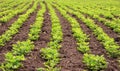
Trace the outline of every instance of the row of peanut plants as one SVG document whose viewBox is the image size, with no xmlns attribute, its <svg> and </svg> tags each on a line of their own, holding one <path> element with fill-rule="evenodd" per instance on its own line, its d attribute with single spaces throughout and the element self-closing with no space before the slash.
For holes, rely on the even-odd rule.
<svg viewBox="0 0 120 71">
<path fill-rule="evenodd" d="M 47 6 L 49 10 L 49 12 L 51 16 L 52 29 L 51 30 L 51 40 L 48 44 L 46 48 L 42 48 L 40 51 L 42 54 L 41 53 L 42 57 L 47 61 L 44 63 L 45 68 L 39 68 L 36 70 L 41 71 L 58 71 L 61 69 L 56 67 L 56 66 L 59 62 L 60 60 L 59 55 L 60 55 L 58 51 L 61 47 L 60 43 L 62 42 L 62 38 L 63 36 L 61 27 L 59 19 L 56 14 L 54 10 L 50 4 L 48 3 L 47 2 Z"/>
<path fill-rule="evenodd" d="M 11 41 L 9 40 L 13 38 L 11 37 L 20 31 L 18 31 L 19 29 L 27 19 L 32 12 L 36 9 L 37 3 L 38 2 L 34 3 L 33 7 L 31 9 L 27 10 L 28 11 L 24 14 L 19 16 L 19 18 L 17 19 L 18 20 L 13 23 L 12 24 L 7 31 L 3 32 L 5 33 L 1 35 L 0 38 L 0 46 L 4 46 L 7 41 Z M 27 9 L 30 5 L 26 5 L 21 11 L 23 11 Z"/>
<path fill-rule="evenodd" d="M 107 2 L 104 1 L 103 3 L 101 0 L 100 2 L 95 2 L 94 0 L 93 3 L 91 3 L 92 1 L 87 1 L 87 3 L 85 2 L 82 3 L 81 1 L 80 4 L 78 4 L 78 1 L 75 2 L 74 0 L 75 5 L 78 5 L 79 7 L 83 7 L 84 9 L 89 9 L 89 11 L 94 11 L 94 14 L 98 14 L 98 15 L 101 15 L 104 16 L 105 18 L 110 19 L 110 18 L 114 18 L 115 16 L 118 16 L 120 18 L 120 9 L 119 9 L 119 6 L 116 6 L 116 5 L 120 5 L 114 1 L 111 0 L 111 1 Z M 68 2 L 73 5 L 71 2 Z M 101 2 L 102 2 L 102 3 Z M 70 6 L 70 5 L 69 6 Z"/>
<path fill-rule="evenodd" d="M 0 12 L 1 12 L 3 8 L 8 7 L 10 3 L 11 4 L 15 1 L 13 0 L 5 0 L 7 1 L 3 1 L 0 5 L 0 9 L 1 7 Z"/>
<path fill-rule="evenodd" d="M 34 41 L 38 39 L 39 37 L 39 33 L 40 33 L 43 21 L 44 20 L 43 15 L 45 13 L 46 9 L 45 10 L 45 5 L 41 2 L 40 4 L 42 8 L 37 13 L 36 20 L 32 26 L 31 24 L 30 30 L 28 36 L 29 36 L 27 40 L 23 41 L 19 41 L 15 44 L 13 44 L 12 51 L 5 54 L 5 62 L 1 64 L 0 68 L 4 71 L 14 71 L 22 66 L 22 63 L 21 63 L 24 59 L 25 61 L 25 55 L 29 53 L 33 48 L 34 50 L 35 45 L 34 47 L 33 41 L 34 39 Z M 38 1 L 36 1 L 36 2 L 33 7 L 32 9 L 31 7 L 32 13 L 35 9 L 36 10 L 38 3 Z M 33 31 L 34 29 L 34 33 Z M 31 35 L 33 36 L 30 36 Z"/>
<path fill-rule="evenodd" d="M 112 30 L 120 34 L 120 25 L 119 27 L 120 23 L 120 19 L 118 18 L 119 19 L 113 18 L 112 19 L 114 20 L 107 20 L 104 18 L 99 17 L 99 15 L 98 14 L 94 14 L 95 11 L 87 12 L 85 11 L 87 10 L 82 9 L 80 10 L 83 10 L 82 13 L 85 13 L 96 19 L 100 22 L 101 22 L 112 29 L 114 29 Z M 98 10 L 98 12 L 99 12 L 99 11 Z"/>
<path fill-rule="evenodd" d="M 29 2 L 26 1 L 26 2 L 19 2 L 16 4 L 16 2 L 12 4 L 10 7 L 11 9 L 10 9 L 0 12 L 0 15 L 1 17 L 0 18 L 2 18 L 4 16 L 8 15 L 9 13 L 11 13 L 12 10 L 17 10 L 17 9 L 20 9 L 22 7 L 25 6 L 27 3 L 29 4 Z M 11 7 L 15 5 L 16 7 Z M 4 8 L 4 9 L 7 9 L 7 8 Z M 17 5 L 17 6 L 16 5 Z"/>
<path fill-rule="evenodd" d="M 1 18 L 0 17 L 0 22 L 7 22 L 16 15 L 23 12 L 29 8 L 29 6 L 33 3 L 31 2 L 26 5 L 24 3 L 22 7 L 24 8 L 21 9 L 20 5 L 15 11 L 13 10 L 10 11 L 8 15 L 4 16 Z"/>
<path fill-rule="evenodd" d="M 119 18 L 116 19 L 116 18 L 111 17 L 113 20 L 107 20 L 108 19 L 102 18 L 99 16 L 99 14 L 98 14 L 100 11 L 99 10 L 94 10 L 92 11 L 92 8 L 89 9 L 89 7 L 86 8 L 81 7 L 77 8 L 78 6 L 77 7 L 72 7 L 73 10 L 78 11 L 84 14 L 86 14 L 98 20 L 99 22 L 102 22 L 105 25 L 109 27 L 114 30 L 113 31 L 117 32 L 118 34 L 120 34 L 120 26 L 119 25 L 120 25 L 120 19 Z M 110 15 L 108 13 L 105 13 L 105 14 L 108 14 L 108 16 L 113 16 L 113 15 Z M 88 10 L 90 10 L 88 11 Z M 96 13 L 95 13 L 96 12 Z"/>
<path fill-rule="evenodd" d="M 77 46 L 78 51 L 82 52 L 84 54 L 83 59 L 83 63 L 85 63 L 90 70 L 98 70 L 103 69 L 107 67 L 107 63 L 105 57 L 104 59 L 103 55 L 99 56 L 100 55 L 95 55 L 90 52 L 89 44 L 90 43 L 86 41 L 89 40 L 88 36 L 86 35 L 80 27 L 79 23 L 75 20 L 77 19 L 72 18 L 71 16 L 66 13 L 68 12 L 64 10 L 60 7 L 56 5 L 54 5 L 60 12 L 63 16 L 65 18 L 71 23 L 72 28 L 73 36 L 76 38 L 78 47 Z"/>
<path fill-rule="evenodd" d="M 2 8 L 0 12 L 6 11 L 10 9 L 14 8 L 14 6 L 17 6 L 21 4 L 22 3 L 24 3 L 24 1 L 19 1 L 17 4 L 16 1 L 15 1 L 11 4 L 8 5 L 10 6 L 4 7 Z M 4 4 L 4 3 L 3 2 L 3 4 Z"/>
<path fill-rule="evenodd" d="M 103 30 L 103 29 L 99 27 L 99 26 L 95 24 L 93 20 L 89 18 L 85 18 L 83 14 L 82 14 L 78 11 L 74 12 L 76 11 L 66 8 L 68 7 L 62 6 L 61 7 L 70 13 L 75 15 L 85 23 L 93 32 L 96 36 L 99 41 L 103 44 L 106 50 L 109 54 L 110 56 L 115 57 L 119 57 L 120 53 L 120 49 L 119 51 L 120 46 L 116 43 L 115 43 L 114 39 L 109 37 Z"/>
</svg>

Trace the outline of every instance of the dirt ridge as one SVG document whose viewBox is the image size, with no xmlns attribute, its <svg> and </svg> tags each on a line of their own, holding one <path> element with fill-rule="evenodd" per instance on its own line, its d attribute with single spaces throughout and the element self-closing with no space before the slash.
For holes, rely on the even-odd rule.
<svg viewBox="0 0 120 71">
<path fill-rule="evenodd" d="M 10 51 L 12 50 L 12 44 L 16 44 L 17 41 L 23 41 L 27 39 L 28 38 L 28 34 L 31 23 L 32 25 L 35 20 L 36 14 L 37 11 L 36 11 L 32 13 L 31 13 L 29 17 L 23 24 L 19 30 L 19 32 L 13 36 L 11 40 L 7 42 L 6 42 L 5 46 L 0 47 L 1 48 L 0 51 L 0 65 L 4 60 L 5 59 L 4 54 L 5 54 Z"/>
<path fill-rule="evenodd" d="M 20 13 L 17 15 L 16 15 L 7 22 L 5 23 L 0 23 L 1 24 L 0 27 L 1 28 L 0 31 L 0 35 L 4 34 L 5 31 L 8 30 L 8 29 L 12 24 L 13 23 L 16 21 L 18 20 L 16 19 L 18 19 L 20 15 L 25 14 L 27 11 L 29 9 L 33 6 L 34 2 L 27 8 L 27 10 L 23 11 L 25 12 Z"/>
<path fill-rule="evenodd" d="M 59 64 L 56 66 L 61 67 L 61 71 L 80 71 L 84 70 L 84 67 L 85 69 L 83 62 L 82 64 L 82 60 L 83 54 L 78 51 L 76 47 L 77 47 L 77 43 L 74 37 L 73 36 L 71 29 L 72 28 L 69 22 L 61 15 L 59 11 L 55 8 L 56 13 L 60 20 L 61 26 L 62 26 L 63 36 L 63 43 L 62 41 L 61 46 L 62 46 L 59 52 L 60 54 L 61 60 Z"/>
<path fill-rule="evenodd" d="M 90 40 L 89 41 L 90 44 L 89 44 L 91 52 L 96 55 L 104 55 L 104 56 L 106 59 L 108 63 L 108 67 L 103 71 L 120 71 L 120 69 L 118 65 L 119 65 L 117 60 L 119 59 L 109 57 L 109 56 L 104 48 L 104 46 L 100 43 L 99 39 L 98 41 L 95 35 L 94 35 L 92 30 L 91 29 L 87 27 L 88 26 L 84 24 L 86 23 L 82 22 L 79 18 L 78 19 L 75 15 L 68 13 L 73 17 L 80 23 L 81 27 L 86 34 L 89 35 Z"/>
<path fill-rule="evenodd" d="M 44 63 L 45 61 L 40 54 L 40 49 L 46 47 L 48 42 L 50 41 L 51 33 L 51 22 L 49 12 L 47 7 L 46 5 L 46 9 L 47 9 L 45 13 L 44 14 L 44 19 L 45 17 L 43 24 L 43 25 L 41 29 L 40 36 L 38 40 L 34 41 L 34 46 L 35 44 L 34 50 L 33 50 L 28 54 L 25 56 L 26 60 L 24 61 L 23 62 L 23 67 L 22 67 L 17 71 L 37 71 L 36 68 L 44 67 Z"/>
</svg>

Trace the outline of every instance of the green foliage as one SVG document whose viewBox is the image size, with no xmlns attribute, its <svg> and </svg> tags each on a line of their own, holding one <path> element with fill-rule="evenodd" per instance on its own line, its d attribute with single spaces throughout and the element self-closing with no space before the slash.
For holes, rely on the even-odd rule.
<svg viewBox="0 0 120 71">
<path fill-rule="evenodd" d="M 12 8 L 12 10 L 10 9 L 6 11 L 0 12 L 0 16 L 4 16 L 1 18 L 0 17 L 0 22 L 6 23 L 7 22 L 16 15 L 23 12 L 30 6 L 31 2 L 31 1 L 28 2 L 29 1 L 25 1 L 25 3 L 24 3 L 17 7 L 13 10 Z M 13 6 L 15 6 L 13 5 L 17 3 L 14 3 L 9 5 L 12 5 L 9 7 Z M 26 2 L 27 2 L 29 3 L 24 7 L 24 6 Z M 23 7 L 22 9 L 20 8 Z M 22 1 L 21 0 L 21 2 L 22 2 Z M 18 3 L 19 3 L 19 2 L 18 1 Z"/>
<path fill-rule="evenodd" d="M 67 11 L 71 12 L 70 13 L 75 15 L 85 23 L 93 32 L 96 36 L 98 40 L 100 40 L 104 46 L 106 50 L 111 57 L 119 57 L 120 53 L 119 54 L 120 50 L 118 49 L 120 49 L 119 45 L 116 44 L 113 38 L 111 38 L 104 32 L 102 28 L 95 24 L 93 20 L 91 19 L 89 18 L 91 17 L 85 18 L 84 15 L 78 12 L 80 10 L 75 8 L 77 10 L 75 13 L 74 10 L 71 10 L 67 8 L 64 7 L 66 6 L 60 6 Z M 82 32 L 79 31 L 78 28 L 73 28 L 72 31 L 75 32 L 74 35 L 77 39 L 79 42 L 78 43 L 79 47 L 77 49 L 84 53 L 87 52 L 89 52 L 89 49 L 87 45 L 89 44 L 87 43 L 83 43 L 87 40 L 89 39 L 85 38 L 88 36 L 81 34 Z M 74 23 L 78 23 L 71 19 L 68 20 L 70 21 L 75 24 L 71 26 L 73 26 L 76 24 Z M 111 24 L 108 24 L 112 26 L 110 27 L 114 27 L 116 24 L 115 23 L 113 24 L 112 25 L 110 21 L 109 23 Z M 57 6 L 57 4 L 56 7 L 60 10 L 59 6 L 58 8 Z M 107 21 L 103 19 L 102 19 L 102 21 Z M 76 35 L 79 33 L 81 35 Z M 68 18 L 68 17 L 69 16 L 65 17 Z M 97 17 L 99 16 L 94 16 Z M 77 27 L 79 26 L 74 26 Z M 83 42 L 80 42 L 81 41 Z"/>
<path fill-rule="evenodd" d="M 80 27 L 78 22 L 73 18 L 67 14 L 65 13 L 67 12 L 56 5 L 54 5 L 60 12 L 70 23 L 72 27 L 73 36 L 76 38 L 78 46 L 77 48 L 80 52 L 85 53 L 91 52 L 90 51 L 88 44 L 89 46 L 89 42 L 86 41 L 89 40 L 88 36 L 84 33 Z M 60 6 L 63 7 L 66 9 L 64 6 Z M 69 9 L 69 11 L 70 11 L 70 10 Z"/>
<path fill-rule="evenodd" d="M 30 9 L 25 13 L 27 14 L 20 15 L 18 20 L 13 23 L 9 28 L 9 30 L 5 31 L 5 33 L 0 36 L 0 46 L 4 46 L 5 42 L 9 41 L 12 37 L 14 35 L 19 32 L 18 31 L 18 30 L 23 24 L 27 19 L 31 13 L 35 10 L 36 10 L 37 6 L 37 1 L 36 1 L 31 9 Z"/>
<path fill-rule="evenodd" d="M 29 40 L 21 42 L 17 42 L 17 46 L 16 44 L 13 44 L 13 52 L 12 50 L 13 54 L 15 54 L 20 55 L 25 54 L 29 52 L 33 49 L 34 46 L 33 43 Z"/>
<path fill-rule="evenodd" d="M 0 68 L 4 71 L 11 71 L 18 68 L 19 67 L 23 65 L 20 63 L 22 60 L 26 60 L 25 59 L 23 55 L 14 55 L 13 53 L 7 52 L 9 53 L 5 54 L 5 60 L 6 62 L 2 64 L 1 64 Z"/>
<path fill-rule="evenodd" d="M 60 61 L 58 49 L 60 49 L 61 45 L 60 47 L 60 43 L 62 40 L 62 34 L 63 36 L 61 27 L 60 22 L 54 10 L 51 5 L 47 3 L 49 11 L 50 11 L 51 16 L 52 28 L 51 37 L 52 37 L 50 42 L 48 43 L 48 47 L 41 49 L 41 51 L 43 58 L 47 60 L 44 64 L 45 66 L 45 68 L 38 68 L 38 71 L 59 71 L 59 68 L 57 67 L 55 67 L 59 62 Z"/>
<path fill-rule="evenodd" d="M 41 50 L 41 51 L 43 58 L 47 60 L 47 62 L 45 64 L 51 67 L 54 67 L 59 61 L 59 54 L 57 50 L 52 48 L 44 48 L 42 49 Z"/>
<path fill-rule="evenodd" d="M 72 28 L 72 31 L 73 35 L 77 41 L 77 49 L 84 54 L 83 59 L 83 61 L 86 65 L 91 71 L 98 71 L 106 68 L 107 67 L 107 63 L 104 57 L 102 56 L 95 55 L 91 54 L 87 54 L 92 52 L 90 52 L 89 44 L 88 39 L 89 41 L 89 36 L 84 33 L 80 26 L 81 22 L 80 24 L 76 21 L 77 20 L 73 18 L 67 13 L 75 14 L 71 16 L 75 17 L 73 16 L 75 15 L 77 17 L 87 25 L 94 33 L 97 38 L 104 46 L 104 47 L 109 55 L 112 57 L 119 57 L 120 55 L 120 46 L 116 43 L 115 43 L 114 39 L 109 37 L 103 30 L 103 29 L 96 25 L 94 21 L 90 17 L 94 18 L 103 24 L 104 24 L 115 31 L 115 32 L 120 33 L 120 15 L 119 2 L 115 0 L 111 0 L 108 2 L 107 2 L 104 0 L 99 1 L 99 2 L 94 0 L 92 1 L 90 0 L 86 1 L 82 0 L 74 1 L 66 0 L 66 2 L 64 2 L 64 0 L 55 1 L 51 0 L 53 1 L 48 0 L 50 1 L 46 1 L 49 11 L 51 18 L 52 25 L 51 40 L 46 48 L 41 49 L 41 54 L 46 61 L 44 64 L 45 66 L 45 68 L 39 68 L 36 70 L 41 71 L 60 71 L 60 68 L 56 67 L 60 60 L 58 51 L 61 47 L 60 42 L 61 44 L 63 36 L 62 32 L 60 22 L 54 11 L 54 10 L 50 4 L 52 4 L 52 2 L 54 2 L 53 6 L 55 6 L 59 11 L 62 15 L 62 16 L 68 20 Z M 42 1 L 36 0 L 34 3 L 33 7 L 28 10 L 29 6 L 31 6 L 33 0 L 28 0 L 22 1 L 24 0 L 16 1 L 12 1 L 6 0 L 5 2 L 0 4 L 0 22 L 4 23 L 8 22 L 11 18 L 19 14 L 20 14 L 26 10 L 27 10 L 26 13 L 22 15 L 19 16 L 18 20 L 13 23 L 9 28 L 8 26 L 8 30 L 4 32 L 5 33 L 0 36 L 0 46 L 4 46 L 7 41 L 11 41 L 9 40 L 13 37 L 12 36 L 19 32 L 18 31 L 19 29 L 27 19 L 32 12 L 37 9 L 37 5 L 39 1 L 40 2 L 41 10 L 38 12 L 35 23 L 34 24 L 30 26 L 30 31 L 28 35 L 28 40 L 20 42 L 20 41 L 13 45 L 13 47 L 12 51 L 5 54 L 5 62 L 0 65 L 0 69 L 1 69 L 4 71 L 14 71 L 20 67 L 21 65 L 22 67 L 21 61 L 25 60 L 24 55 L 28 53 L 33 49 L 34 45 L 32 41 L 37 40 L 41 31 L 40 29 L 41 29 L 43 21 L 44 20 L 43 15 L 46 10 L 46 8 Z M 17 6 L 13 9 L 15 10 L 11 9 L 15 6 Z M 7 3 L 12 2 L 9 4 Z M 15 3 L 18 2 L 17 4 Z"/>
<path fill-rule="evenodd" d="M 107 68 L 107 63 L 104 57 L 102 56 L 95 55 L 91 54 L 84 54 L 83 61 L 87 66 L 90 70 L 95 71 L 97 71 Z"/>
<path fill-rule="evenodd" d="M 29 39 L 32 40 L 37 40 L 39 38 L 39 34 L 41 30 L 40 30 L 42 26 L 43 20 L 44 20 L 43 16 L 46 10 L 45 6 L 42 2 L 41 5 L 42 9 L 38 11 L 35 23 L 32 25 L 31 24 L 31 28 L 30 31 L 28 35 L 29 35 Z"/>
<path fill-rule="evenodd" d="M 7 53 L 6 55 L 5 53 L 5 61 L 0 67 L 2 69 L 4 70 L 2 71 L 6 70 L 4 71 L 11 71 L 15 69 L 18 69 L 21 65 L 22 67 L 21 61 L 25 60 L 24 56 L 25 57 L 24 55 L 31 51 L 32 50 L 34 46 L 32 42 L 29 40 L 21 42 L 16 42 L 18 43 L 13 45 L 13 50 L 12 51 Z"/>
<path fill-rule="evenodd" d="M 76 48 L 83 53 L 89 53 L 90 51 L 88 44 L 90 43 L 86 43 L 84 42 L 82 43 L 77 43 L 78 46 L 80 46 Z"/>
</svg>

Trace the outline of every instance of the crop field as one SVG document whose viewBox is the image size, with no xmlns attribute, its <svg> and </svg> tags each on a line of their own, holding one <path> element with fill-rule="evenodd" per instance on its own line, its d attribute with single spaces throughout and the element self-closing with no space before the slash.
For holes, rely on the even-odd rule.
<svg viewBox="0 0 120 71">
<path fill-rule="evenodd" d="M 120 0 L 0 0 L 0 71 L 120 71 Z"/>
</svg>

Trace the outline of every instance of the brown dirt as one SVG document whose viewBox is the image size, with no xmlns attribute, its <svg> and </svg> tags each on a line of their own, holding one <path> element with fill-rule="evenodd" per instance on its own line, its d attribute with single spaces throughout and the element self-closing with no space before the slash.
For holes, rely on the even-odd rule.
<svg viewBox="0 0 120 71">
<path fill-rule="evenodd" d="M 73 16 L 75 19 L 76 17 L 76 19 L 80 24 L 81 27 L 86 34 L 89 35 L 90 40 L 89 41 L 90 44 L 89 45 L 92 53 L 96 55 L 104 55 L 104 56 L 109 64 L 108 65 L 107 69 L 103 70 L 106 71 L 120 71 L 120 69 L 118 65 L 119 65 L 117 59 L 115 58 L 110 58 L 109 55 L 107 55 L 106 51 L 103 46 L 97 39 L 95 35 L 94 35 L 92 30 L 85 25 L 85 23 L 84 23 L 78 18 L 74 15 L 70 15 Z"/>
<path fill-rule="evenodd" d="M 120 17 L 118 16 L 113 15 L 113 17 L 113 18 L 110 18 L 105 17 L 104 15 L 100 15 L 101 18 L 104 18 L 110 21 L 113 21 L 113 19 L 114 18 L 119 19 Z"/>
<path fill-rule="evenodd" d="M 55 7 L 55 10 L 57 14 L 58 18 L 59 17 L 62 28 L 63 34 L 63 42 L 61 44 L 62 46 L 59 52 L 60 54 L 61 60 L 59 64 L 58 63 L 58 67 L 61 67 L 61 71 L 80 71 L 84 70 L 84 63 L 83 65 L 82 60 L 83 54 L 78 51 L 76 47 L 77 47 L 76 41 L 73 36 L 71 29 L 71 26 L 69 22 L 63 17 L 62 16 Z"/>
<path fill-rule="evenodd" d="M 113 16 L 117 19 L 120 19 L 120 16 Z"/>
<path fill-rule="evenodd" d="M 91 43 L 89 45 L 91 49 L 91 51 L 94 54 L 100 55 L 103 54 L 107 60 L 107 61 L 109 64 L 108 64 L 108 68 L 107 69 L 105 69 L 105 71 L 120 71 L 120 67 L 118 66 L 119 65 L 117 60 L 119 59 L 111 58 L 106 53 L 105 49 L 104 49 L 103 45 L 96 39 L 95 35 L 92 32 L 83 22 L 74 15 L 72 15 L 74 18 L 77 18 L 78 22 L 80 23 L 81 27 L 85 33 L 89 35 L 90 39 L 89 41 Z M 118 38 L 117 41 L 119 41 L 120 37 L 117 37 Z M 87 15 L 84 16 L 87 17 Z M 115 32 L 114 32 L 115 33 Z M 114 34 L 115 35 L 115 34 Z"/>
<path fill-rule="evenodd" d="M 96 23 L 96 24 L 102 28 L 103 28 L 104 32 L 108 34 L 109 37 L 110 35 L 110 37 L 115 39 L 115 40 L 120 46 L 120 35 L 119 35 L 113 31 L 113 30 L 106 26 L 102 23 L 98 22 L 98 20 L 94 19 Z"/>
<path fill-rule="evenodd" d="M 103 15 L 98 15 L 102 18 L 104 18 L 108 20 L 113 20 L 113 18 L 108 18 Z"/>
<path fill-rule="evenodd" d="M 100 22 L 96 19 L 92 17 L 87 14 L 84 14 L 85 18 L 89 17 L 90 18 L 96 23 L 94 24 L 96 24 L 103 29 L 103 30 L 109 37 L 113 38 L 118 45 L 120 45 L 120 35 L 117 33 L 112 30 L 114 29 L 110 29 L 112 28 L 106 26 L 101 22 Z"/>
<path fill-rule="evenodd" d="M 23 61 L 23 67 L 22 67 L 17 71 L 36 71 L 36 68 L 43 67 L 44 67 L 44 64 L 43 63 L 45 62 L 43 58 L 42 60 L 42 56 L 40 54 L 40 49 L 47 46 L 47 44 L 50 40 L 51 34 L 51 25 L 50 16 L 48 10 L 48 8 L 46 8 L 47 10 L 44 15 L 44 20 L 42 28 L 40 34 L 40 38 L 36 41 L 34 42 L 35 46 L 34 50 L 32 50 L 32 52 L 27 55 L 26 54 L 26 59 L 27 60 Z"/>
<path fill-rule="evenodd" d="M 6 42 L 5 46 L 1 47 L 0 48 L 1 48 L 0 51 L 0 65 L 4 60 L 5 59 L 4 54 L 5 54 L 10 51 L 12 50 L 12 44 L 16 44 L 17 41 L 23 41 L 27 39 L 28 37 L 28 36 L 30 25 L 34 23 L 36 17 L 36 13 L 38 11 L 36 11 L 32 13 L 31 13 L 30 17 L 24 22 L 21 28 L 20 28 L 18 33 L 14 35 L 10 41 Z M 38 8 L 39 10 L 39 7 Z"/>
<path fill-rule="evenodd" d="M 1 28 L 0 31 L 0 35 L 4 34 L 5 31 L 8 30 L 8 29 L 11 25 L 13 23 L 19 18 L 18 14 L 16 17 L 15 15 L 12 19 L 5 23 L 1 23 L 0 28 Z"/>
<path fill-rule="evenodd" d="M 90 17 L 90 18 L 94 20 L 95 24 L 96 24 L 103 29 L 106 34 L 112 38 L 114 38 L 116 43 L 118 43 L 120 46 L 120 35 L 115 32 L 110 28 L 106 26 L 102 23 L 97 20 L 97 19 Z"/>
<path fill-rule="evenodd" d="M 110 28 L 106 26 L 102 23 L 100 22 L 96 19 L 92 17 L 85 13 L 81 13 L 84 14 L 85 18 L 89 17 L 90 18 L 94 20 L 95 24 L 96 24 L 102 28 L 107 35 L 108 33 L 108 37 L 109 35 L 110 37 L 115 39 L 115 41 L 119 46 L 120 44 L 120 35 L 115 32 Z M 69 7 L 67 8 L 74 10 L 68 6 L 65 7 Z M 101 15 L 101 18 L 103 18 L 105 17 Z M 111 20 L 113 19 L 108 19 Z"/>
<path fill-rule="evenodd" d="M 110 37 L 115 39 L 119 37 L 117 36 L 120 36 L 120 35 L 119 35 L 116 33 L 110 28 L 106 26 L 102 23 L 98 21 L 98 20 L 91 17 L 91 19 L 93 19 L 96 24 L 101 27 L 104 31 L 104 32 L 108 34 L 109 37 L 110 35 Z"/>
<path fill-rule="evenodd" d="M 94 20 L 95 23 L 102 28 L 103 28 L 104 32 L 108 34 L 109 37 L 110 35 L 110 37 L 115 39 L 115 40 L 120 46 L 120 35 L 115 32 L 110 28 L 106 26 L 102 23 L 100 22 L 96 19 L 92 17 L 85 13 L 81 13 L 83 14 L 84 14 L 84 15 L 86 18 L 89 17 Z M 106 18 L 102 15 L 100 15 L 101 18 Z M 68 6 L 65 7 L 69 7 L 67 8 L 74 10 Z M 111 20 L 113 19 L 108 19 Z"/>
<path fill-rule="evenodd" d="M 28 8 L 22 13 L 20 13 L 16 15 L 7 22 L 5 23 L 0 23 L 1 24 L 0 27 L 0 35 L 4 34 L 5 31 L 8 30 L 8 29 L 12 24 L 13 23 L 16 21 L 18 20 L 16 19 L 18 19 L 20 15 L 24 14 L 28 11 L 27 10 L 31 8 L 32 5 L 33 7 L 34 2 L 28 7 L 30 8 Z"/>
<path fill-rule="evenodd" d="M 109 37 L 113 38 L 118 45 L 120 45 L 120 35 L 117 33 L 112 30 L 114 29 L 110 29 L 112 28 L 106 26 L 101 22 L 100 22 L 96 19 L 92 17 L 85 13 L 81 13 L 84 14 L 85 17 L 87 18 L 88 17 L 92 19 L 95 23 L 96 24 L 103 29 L 103 30 Z"/>
</svg>

